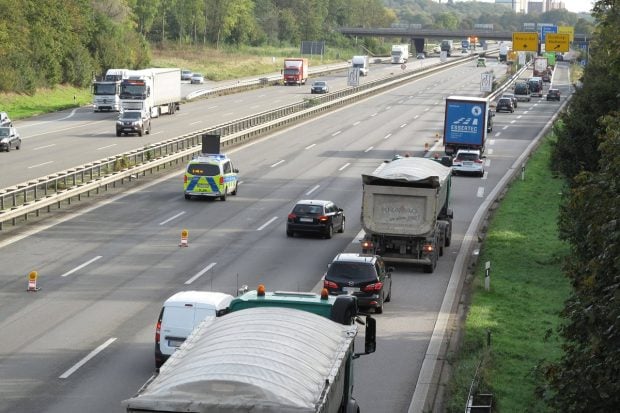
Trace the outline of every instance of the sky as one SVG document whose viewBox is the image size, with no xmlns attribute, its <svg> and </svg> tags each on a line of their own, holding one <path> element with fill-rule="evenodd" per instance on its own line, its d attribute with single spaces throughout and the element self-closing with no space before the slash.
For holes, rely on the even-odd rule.
<svg viewBox="0 0 620 413">
<path fill-rule="evenodd" d="M 594 1 L 588 0 L 559 0 L 564 1 L 566 9 L 569 11 L 577 13 L 578 12 L 589 12 L 591 9 Z M 494 3 L 496 0 L 478 0 L 476 1 L 489 2 Z M 447 3 L 447 0 L 442 0 L 441 3 Z M 470 0 L 456 0 L 459 1 L 472 1 Z M 538 0 L 536 1 L 542 1 Z"/>
</svg>

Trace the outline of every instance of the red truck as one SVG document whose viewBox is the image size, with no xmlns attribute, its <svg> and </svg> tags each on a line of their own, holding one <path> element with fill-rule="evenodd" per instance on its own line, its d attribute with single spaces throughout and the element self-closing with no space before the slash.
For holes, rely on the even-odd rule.
<svg viewBox="0 0 620 413">
<path fill-rule="evenodd" d="M 283 76 L 283 80 L 286 85 L 296 84 L 299 85 L 304 85 L 308 77 L 308 59 L 304 58 L 286 58 L 284 61 Z"/>
</svg>

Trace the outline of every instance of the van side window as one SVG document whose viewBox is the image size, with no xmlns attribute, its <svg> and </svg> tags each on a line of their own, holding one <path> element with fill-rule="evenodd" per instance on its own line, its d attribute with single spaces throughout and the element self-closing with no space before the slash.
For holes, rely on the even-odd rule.
<svg viewBox="0 0 620 413">
<path fill-rule="evenodd" d="M 232 172 L 231 162 L 225 162 L 223 166 L 224 174 L 228 174 Z"/>
</svg>

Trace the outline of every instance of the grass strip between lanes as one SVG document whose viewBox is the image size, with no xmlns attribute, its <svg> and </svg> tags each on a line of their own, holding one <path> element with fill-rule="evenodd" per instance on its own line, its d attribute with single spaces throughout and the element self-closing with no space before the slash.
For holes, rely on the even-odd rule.
<svg viewBox="0 0 620 413">
<path fill-rule="evenodd" d="M 561 271 L 563 259 L 569 252 L 568 245 L 558 239 L 557 224 L 560 200 L 565 187 L 562 179 L 553 177 L 548 165 L 553 136 L 547 136 L 527 163 L 524 181 L 519 177 L 512 183 L 501 203 L 491 218 L 473 281 L 466 288 L 470 289 L 470 303 L 461 347 L 458 354 L 453 355 L 454 374 L 449 387 L 450 399 L 445 402 L 448 412 L 463 412 L 471 384 L 479 367 L 477 393 L 493 393 L 494 411 L 515 412 L 537 411 L 542 412 L 550 411 L 535 394 L 535 388 L 543 379 L 534 372 L 541 359 L 556 360 L 561 356 L 561 344 L 557 329 L 561 322 L 559 314 L 570 291 L 570 284 Z M 485 264 L 490 261 L 490 291 L 485 291 Z M 490 347 L 488 343 L 488 333 L 490 333 Z"/>
</svg>

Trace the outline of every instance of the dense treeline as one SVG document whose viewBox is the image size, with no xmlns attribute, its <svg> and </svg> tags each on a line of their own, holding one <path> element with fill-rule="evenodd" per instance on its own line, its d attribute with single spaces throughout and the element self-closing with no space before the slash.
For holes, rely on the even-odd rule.
<svg viewBox="0 0 620 413">
<path fill-rule="evenodd" d="M 109 67 L 141 68 L 150 64 L 150 47 L 165 47 L 172 44 L 176 47 L 237 45 L 252 46 L 298 46 L 302 40 L 325 41 L 330 48 L 347 47 L 354 41 L 341 36 L 336 29 L 340 27 L 388 27 L 393 24 L 417 23 L 426 28 L 472 28 L 477 23 L 494 24 L 496 30 L 520 30 L 524 22 L 550 22 L 574 26 L 577 32 L 589 32 L 591 23 L 567 11 L 555 11 L 539 15 L 519 15 L 502 6 L 476 2 L 441 4 L 428 0 L 144 0 L 0 0 L 0 7 L 5 11 L 0 18 L 0 92 L 33 93 L 38 87 L 52 87 L 60 82 L 86 87 L 95 75 L 101 74 Z M 382 52 L 377 48 L 382 39 L 363 39 L 369 51 Z"/>
<path fill-rule="evenodd" d="M 561 329 L 564 345 L 564 355 L 559 362 L 544 367 L 551 392 L 543 392 L 557 412 L 582 412 L 586 411 L 609 412 L 616 411 L 620 405 L 620 287 L 620 53 L 618 46 L 620 42 L 620 12 L 618 0 L 597 0 L 594 13 L 597 24 L 590 51 L 589 59 L 583 75 L 583 85 L 575 94 L 567 109 L 561 117 L 561 126 L 555 129 L 558 139 L 554 152 L 552 166 L 567 178 L 569 188 L 560 212 L 560 230 L 562 237 L 570 243 L 571 253 L 565 265 L 565 273 L 571 282 L 573 290 L 562 313 L 567 322 Z"/>
</svg>

